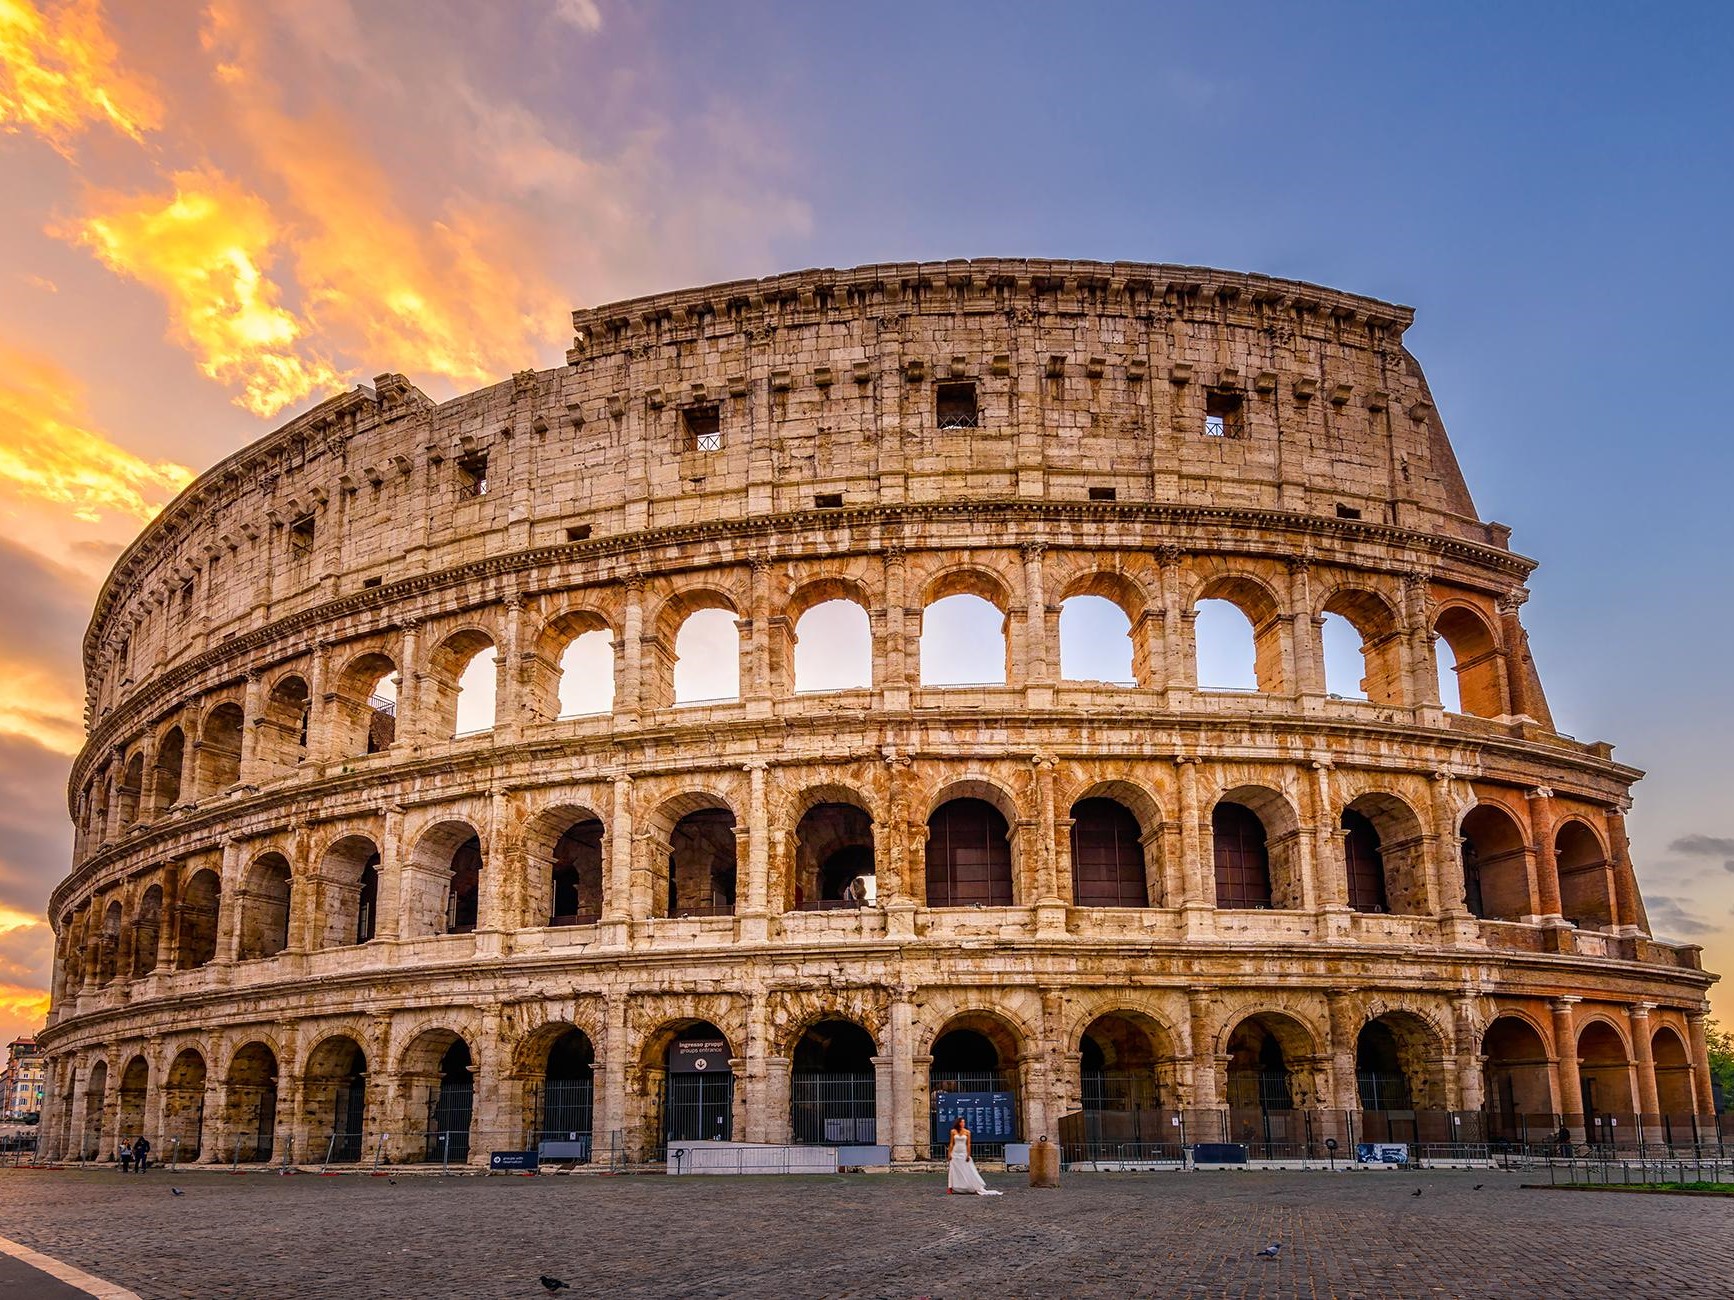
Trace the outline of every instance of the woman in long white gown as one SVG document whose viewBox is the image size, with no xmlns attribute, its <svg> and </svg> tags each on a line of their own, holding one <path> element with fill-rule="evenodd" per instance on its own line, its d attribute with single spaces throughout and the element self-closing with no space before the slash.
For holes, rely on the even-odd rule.
<svg viewBox="0 0 1734 1300">
<path fill-rule="evenodd" d="M 948 1139 L 948 1194 L 970 1194 L 988 1196 L 997 1196 L 1003 1193 L 988 1188 L 976 1167 L 971 1156 L 970 1133 L 962 1116 L 955 1120 Z"/>
</svg>

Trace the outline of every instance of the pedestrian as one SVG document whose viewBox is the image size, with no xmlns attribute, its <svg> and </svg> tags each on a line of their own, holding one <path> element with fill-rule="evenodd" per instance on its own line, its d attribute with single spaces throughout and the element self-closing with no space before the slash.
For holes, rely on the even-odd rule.
<svg viewBox="0 0 1734 1300">
<path fill-rule="evenodd" d="M 132 1150 L 137 1172 L 142 1173 L 146 1171 L 148 1167 L 151 1143 L 141 1134 L 132 1144 Z"/>
<path fill-rule="evenodd" d="M 133 1156 L 132 1146 L 128 1140 L 122 1138 L 118 1150 L 118 1158 L 122 1173 L 130 1173 L 132 1168 Z"/>
<path fill-rule="evenodd" d="M 982 1196 L 999 1196 L 1001 1192 L 988 1189 L 973 1161 L 971 1150 L 971 1135 L 964 1118 L 960 1115 L 953 1123 L 948 1139 L 947 1151 L 948 1155 L 948 1194 L 970 1194 Z"/>
</svg>

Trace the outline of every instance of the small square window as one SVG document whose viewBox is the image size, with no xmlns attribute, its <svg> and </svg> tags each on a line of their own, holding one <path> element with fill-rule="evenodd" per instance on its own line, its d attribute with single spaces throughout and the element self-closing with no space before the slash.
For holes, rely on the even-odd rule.
<svg viewBox="0 0 1734 1300">
<path fill-rule="evenodd" d="M 719 404 L 706 404 L 684 408 L 681 413 L 685 450 L 710 453 L 722 450 L 723 444 Z"/>
<path fill-rule="evenodd" d="M 484 451 L 466 453 L 455 461 L 459 497 L 478 497 L 486 495 L 489 489 L 488 470 L 488 454 Z"/>
<path fill-rule="evenodd" d="M 814 506 L 819 509 L 840 509 L 843 505 L 843 495 L 839 493 L 822 493 L 814 495 Z"/>
<path fill-rule="evenodd" d="M 302 558 L 311 554 L 315 537 L 315 516 L 310 513 L 293 521 L 289 527 L 289 549 L 292 558 Z"/>
<path fill-rule="evenodd" d="M 1207 437 L 1238 438 L 1243 435 L 1243 415 L 1244 399 L 1241 393 L 1233 391 L 1207 390 L 1204 433 Z"/>
<path fill-rule="evenodd" d="M 579 542 L 589 540 L 592 532 L 592 525 L 588 524 L 568 526 L 565 532 L 567 542 Z"/>
<path fill-rule="evenodd" d="M 1116 501 L 1117 492 L 1116 488 L 1109 486 L 1093 486 L 1088 489 L 1088 496 L 1090 501 Z"/>
<path fill-rule="evenodd" d="M 979 428 L 979 413 L 975 381 L 939 382 L 936 386 L 936 422 L 939 430 Z"/>
<path fill-rule="evenodd" d="M 382 584 L 382 577 L 375 576 L 364 579 L 362 583 L 363 589 L 379 588 Z"/>
<path fill-rule="evenodd" d="M 1362 518 L 1362 511 L 1358 508 L 1351 507 L 1346 505 L 1338 504 L 1336 508 L 1336 515 L 1339 519 L 1352 520 L 1358 520 Z"/>
</svg>

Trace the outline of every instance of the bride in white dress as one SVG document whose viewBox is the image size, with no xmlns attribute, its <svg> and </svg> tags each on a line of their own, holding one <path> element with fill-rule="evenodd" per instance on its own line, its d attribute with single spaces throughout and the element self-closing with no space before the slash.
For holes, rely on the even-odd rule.
<svg viewBox="0 0 1734 1300">
<path fill-rule="evenodd" d="M 953 1124 L 948 1141 L 948 1194 L 970 1194 L 986 1196 L 999 1196 L 1001 1192 L 988 1189 L 972 1159 L 970 1133 L 961 1115 Z"/>
</svg>

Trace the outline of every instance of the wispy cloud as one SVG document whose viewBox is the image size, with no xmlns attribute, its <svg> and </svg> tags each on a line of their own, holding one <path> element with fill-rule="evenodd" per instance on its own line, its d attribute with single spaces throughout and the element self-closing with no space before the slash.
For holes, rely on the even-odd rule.
<svg viewBox="0 0 1734 1300">
<path fill-rule="evenodd" d="M 1721 858 L 1723 869 L 1734 874 L 1734 838 L 1712 836 L 1694 833 L 1673 840 L 1669 845 L 1669 851 L 1696 857 Z"/>
<path fill-rule="evenodd" d="M 0 128 L 8 133 L 33 132 L 64 155 L 69 155 L 74 141 L 93 125 L 103 124 L 137 141 L 160 124 L 163 105 L 149 82 L 122 64 L 117 46 L 106 28 L 100 0 L 71 0 L 51 8 L 40 7 L 31 0 L 0 0 Z"/>
<path fill-rule="evenodd" d="M 1723 927 L 1707 920 L 1690 906 L 1689 901 L 1667 895 L 1651 894 L 1646 896 L 1645 902 L 1653 930 L 1660 935 L 1684 939 L 1695 939 L 1722 933 Z"/>
<path fill-rule="evenodd" d="M 585 33 L 595 33 L 601 30 L 603 19 L 601 11 L 595 0 L 556 0 L 555 13 L 562 20 Z"/>
</svg>

